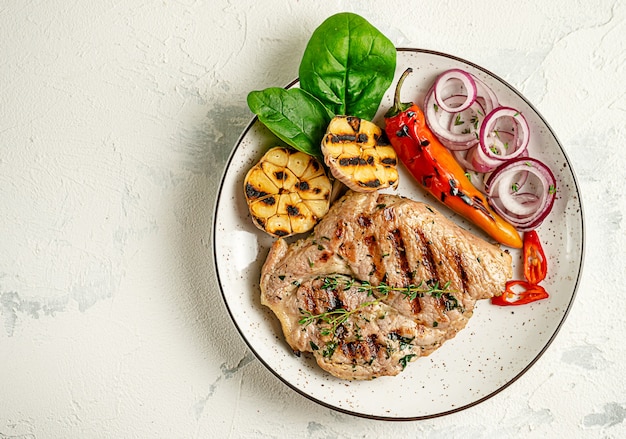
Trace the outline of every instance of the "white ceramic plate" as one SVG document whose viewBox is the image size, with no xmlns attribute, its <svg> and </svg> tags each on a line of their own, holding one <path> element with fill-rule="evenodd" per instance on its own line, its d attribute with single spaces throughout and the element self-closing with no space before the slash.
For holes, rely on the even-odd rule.
<svg viewBox="0 0 626 439">
<path fill-rule="evenodd" d="M 214 214 L 213 237 L 216 271 L 222 294 L 233 321 L 247 345 L 264 365 L 286 384 L 303 395 L 323 405 L 345 413 L 380 419 L 423 419 L 448 414 L 474 405 L 496 394 L 526 372 L 549 346 L 565 319 L 574 299 L 582 269 L 584 237 L 583 214 L 577 183 L 568 158 L 551 129 L 534 107 L 517 91 L 501 79 L 475 64 L 449 55 L 417 49 L 398 49 L 396 77 L 382 102 L 376 121 L 383 127 L 382 114 L 391 106 L 393 91 L 398 77 L 408 66 L 413 68 L 402 89 L 402 101 L 422 102 L 424 94 L 438 73 L 453 67 L 467 70 L 491 86 L 502 104 L 515 107 L 525 115 L 531 127 L 530 154 L 550 165 L 557 178 L 558 194 L 552 213 L 538 230 L 548 258 L 549 274 L 543 284 L 551 295 L 549 299 L 529 305 L 516 307 L 499 307 L 481 300 L 465 329 L 432 354 L 409 364 L 400 375 L 363 382 L 350 382 L 337 379 L 320 369 L 311 355 L 295 356 L 284 340 L 278 321 L 271 311 L 261 305 L 258 282 L 261 267 L 273 240 L 252 224 L 243 194 L 243 179 L 248 169 L 260 159 L 266 149 L 278 143 L 272 135 L 255 117 L 244 131 L 231 154 L 220 187 Z M 401 168 L 398 193 L 414 199 L 429 202 L 458 223 L 482 236 L 479 231 L 425 194 Z M 516 276 L 521 279 L 521 257 L 519 251 L 512 251 Z M 296 80 L 287 87 L 298 86 Z"/>
</svg>

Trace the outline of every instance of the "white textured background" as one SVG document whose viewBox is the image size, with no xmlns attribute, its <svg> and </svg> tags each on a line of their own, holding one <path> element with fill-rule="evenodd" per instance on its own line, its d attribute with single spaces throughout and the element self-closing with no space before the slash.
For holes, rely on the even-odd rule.
<svg viewBox="0 0 626 439">
<path fill-rule="evenodd" d="M 26 1 L 0 1 L 0 438 L 294 437 L 311 438 L 350 437 L 502 438 L 533 437 L 626 438 L 626 265 L 625 261 L 626 101 L 626 1 L 490 1 L 169 0 Z M 579 180 L 586 217 L 587 242 L 584 272 L 574 307 L 553 345 L 528 373 L 496 397 L 457 414 L 420 422 L 372 421 L 330 411 L 293 392 L 266 370 L 247 350 L 226 313 L 212 273 L 210 231 L 215 192 L 228 154 L 251 115 L 244 100 L 249 90 L 286 84 L 296 76 L 300 57 L 312 30 L 332 13 L 349 10 L 365 16 L 398 46 L 425 48 L 454 54 L 484 66 L 517 87 L 544 115 L 563 144 Z"/>
</svg>

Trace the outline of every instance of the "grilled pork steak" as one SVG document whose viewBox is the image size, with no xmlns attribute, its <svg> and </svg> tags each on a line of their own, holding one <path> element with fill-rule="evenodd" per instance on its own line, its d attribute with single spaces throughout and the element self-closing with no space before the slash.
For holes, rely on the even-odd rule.
<svg viewBox="0 0 626 439">
<path fill-rule="evenodd" d="M 350 191 L 339 200 L 316 226 L 311 235 L 290 245 L 284 239 L 278 239 L 272 247 L 262 269 L 260 282 L 262 303 L 272 309 L 280 321 L 288 343 L 295 352 L 312 352 L 321 368 L 340 378 L 360 380 L 399 374 L 409 362 L 434 351 L 464 327 L 471 316 L 476 301 L 501 294 L 507 280 L 512 277 L 511 258 L 509 254 L 471 234 L 425 204 L 394 195 L 375 193 L 365 194 Z"/>
</svg>

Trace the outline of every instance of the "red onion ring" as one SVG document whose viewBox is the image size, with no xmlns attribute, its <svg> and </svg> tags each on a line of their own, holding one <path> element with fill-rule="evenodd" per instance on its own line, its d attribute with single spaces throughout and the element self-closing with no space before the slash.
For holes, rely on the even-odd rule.
<svg viewBox="0 0 626 439">
<path fill-rule="evenodd" d="M 451 113 L 463 111 L 469 108 L 475 102 L 477 95 L 477 91 L 476 84 L 472 75 L 467 72 L 460 69 L 450 69 L 440 74 L 435 81 L 434 86 L 434 95 L 437 103 L 443 110 Z M 449 106 L 446 97 L 450 89 L 455 90 L 448 95 L 462 94 L 458 90 L 458 81 L 460 81 L 465 90 L 466 98 L 464 102 L 455 107 Z"/>
<path fill-rule="evenodd" d="M 528 157 L 518 157 L 509 160 L 495 169 L 485 182 L 485 188 L 489 203 L 496 212 L 520 231 L 526 231 L 533 230 L 541 224 L 550 212 L 554 203 L 556 191 L 556 180 L 549 167 L 539 160 Z"/>
<path fill-rule="evenodd" d="M 480 150 L 478 154 L 474 157 L 478 164 L 476 165 L 485 171 L 489 168 L 492 169 L 499 165 L 503 162 L 523 155 L 527 148 L 530 138 L 530 128 L 523 114 L 514 108 L 501 106 L 496 108 L 489 113 L 481 123 L 479 138 Z M 503 121 L 513 122 L 512 126 L 506 126 Z"/>
<path fill-rule="evenodd" d="M 463 169 L 473 171 L 480 174 L 488 174 L 497 166 L 489 166 L 482 164 L 481 160 L 476 158 L 476 155 L 480 153 L 480 146 L 477 144 L 471 147 L 467 150 L 460 151 L 458 150 L 452 151 L 455 158 Z M 530 155 L 526 149 L 519 157 L 527 157 Z M 501 162 L 496 165 L 499 166 Z"/>
<path fill-rule="evenodd" d="M 437 77 L 434 84 L 427 93 L 424 100 L 424 110 L 427 124 L 431 130 L 446 147 L 452 151 L 461 151 L 469 149 L 478 143 L 481 122 L 487 114 L 499 105 L 495 93 L 482 81 L 468 72 L 457 69 L 453 69 L 444 72 Z M 474 82 L 476 90 L 475 100 L 467 107 L 469 94 L 463 94 L 463 90 L 455 90 L 456 92 L 449 95 L 436 94 L 436 85 L 441 84 L 446 80 L 446 75 L 458 74 L 463 73 L 463 77 Z M 447 106 L 451 110 L 446 112 Z"/>
<path fill-rule="evenodd" d="M 477 91 L 477 100 L 480 102 L 484 109 L 482 116 L 485 116 L 489 113 L 495 108 L 499 106 L 499 102 L 497 97 L 493 90 L 477 77 L 473 76 Z"/>
<path fill-rule="evenodd" d="M 490 156 L 486 155 L 479 142 L 473 150 L 468 155 L 467 159 L 471 162 L 472 169 L 478 172 L 486 173 L 491 171 L 501 164 L 503 162 L 495 159 Z"/>
<path fill-rule="evenodd" d="M 436 101 L 433 87 L 427 93 L 424 105 L 426 122 L 428 126 L 442 143 L 451 150 L 462 150 L 467 149 L 478 143 L 478 135 L 473 132 L 458 132 L 453 129 L 457 114 L 464 114 L 462 113 L 449 113 L 440 108 Z M 477 102 L 474 102 L 467 111 L 473 114 L 479 110 L 472 110 L 476 107 L 477 109 L 481 108 Z M 469 115 L 470 120 L 476 116 Z M 454 100 L 460 98 L 450 97 Z"/>
</svg>

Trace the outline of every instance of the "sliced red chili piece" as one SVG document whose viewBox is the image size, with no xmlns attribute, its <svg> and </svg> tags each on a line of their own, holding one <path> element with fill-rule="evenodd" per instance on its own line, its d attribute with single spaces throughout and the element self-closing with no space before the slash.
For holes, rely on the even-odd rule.
<svg viewBox="0 0 626 439">
<path fill-rule="evenodd" d="M 501 296 L 493 297 L 491 300 L 492 304 L 502 306 L 521 305 L 537 301 L 549 297 L 547 292 L 541 285 L 535 285 L 523 280 L 511 280 L 506 283 L 505 291 Z"/>
<path fill-rule="evenodd" d="M 536 231 L 532 230 L 524 233 L 523 242 L 523 259 L 524 275 L 527 281 L 533 284 L 537 284 L 546 278 L 547 270 L 547 261 L 540 241 Z"/>
</svg>

